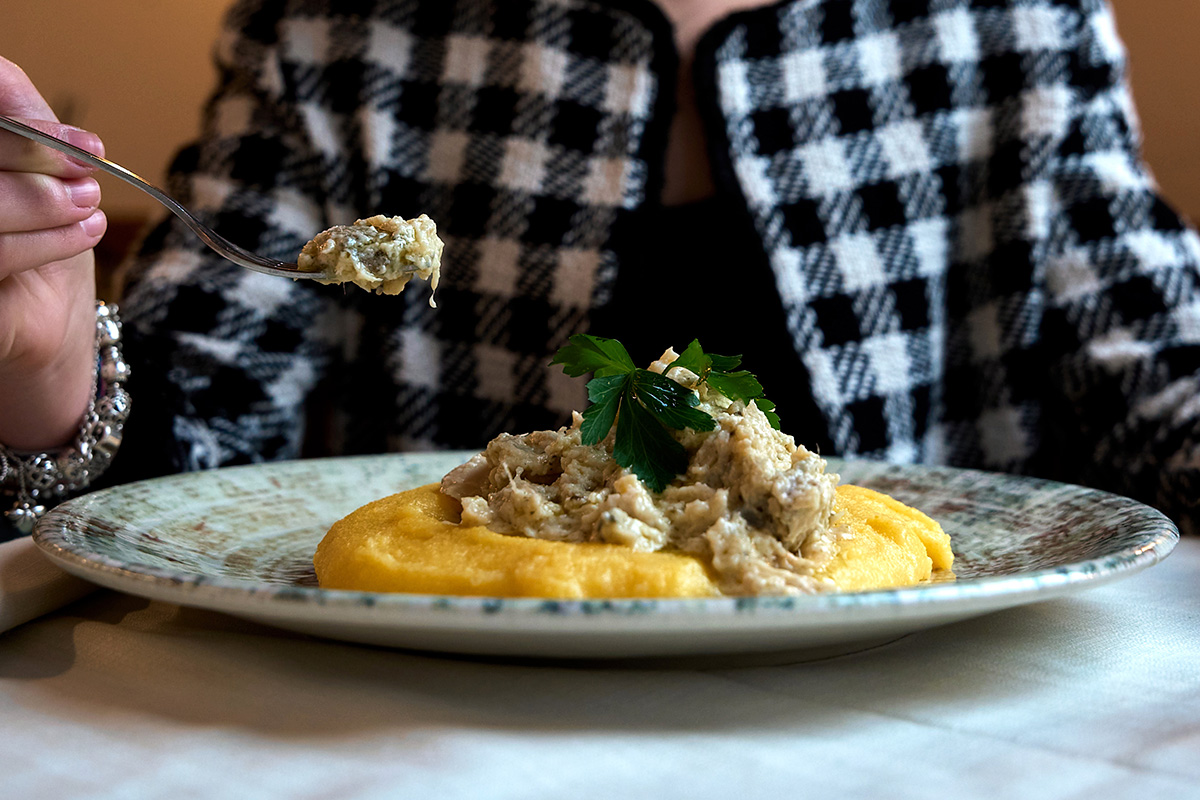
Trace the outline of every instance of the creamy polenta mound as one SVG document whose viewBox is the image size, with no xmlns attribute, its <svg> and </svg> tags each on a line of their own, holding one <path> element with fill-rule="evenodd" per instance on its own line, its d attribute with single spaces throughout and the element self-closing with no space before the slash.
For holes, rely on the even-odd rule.
<svg viewBox="0 0 1200 800">
<path fill-rule="evenodd" d="M 669 368 L 676 355 L 670 350 L 650 368 L 696 390 L 701 408 L 718 423 L 712 432 L 673 431 L 689 455 L 688 469 L 657 494 L 613 459 L 613 434 L 595 446 L 581 443 L 581 414 L 563 429 L 497 437 L 484 451 L 433 484 L 383 498 L 356 511 L 334 525 L 317 549 L 313 564 L 321 587 L 350 590 L 509 597 L 600 598 L 790 595 L 877 589 L 915 584 L 952 569 L 950 540 L 934 519 L 886 495 L 858 486 L 837 486 L 838 476 L 825 471 L 825 461 L 773 427 L 756 404 L 730 401 L 683 368 Z"/>
<path fill-rule="evenodd" d="M 415 276 L 430 281 L 431 289 L 436 289 L 439 279 L 443 243 L 437 234 L 435 222 L 423 214 L 411 220 L 380 215 L 358 220 L 352 225 L 336 226 L 320 233 L 303 247 L 296 262 L 301 271 L 321 274 L 317 281 L 324 284 L 351 283 L 379 294 L 398 295 Z"/>
</svg>

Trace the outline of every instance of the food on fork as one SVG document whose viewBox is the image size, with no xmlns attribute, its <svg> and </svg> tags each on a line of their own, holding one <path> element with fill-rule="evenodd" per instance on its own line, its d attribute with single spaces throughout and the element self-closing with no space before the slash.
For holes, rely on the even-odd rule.
<svg viewBox="0 0 1200 800">
<path fill-rule="evenodd" d="M 648 369 L 637 369 L 619 341 L 580 335 L 554 357 L 571 375 L 596 374 L 587 386 L 592 405 L 561 430 L 498 436 L 478 455 L 445 476 L 441 482 L 388 497 L 359 509 L 332 526 L 313 559 L 320 585 L 328 588 L 466 595 L 583 598 L 794 595 L 881 588 L 919 583 L 953 566 L 949 538 L 931 518 L 887 496 L 862 487 L 840 486 L 823 459 L 778 430 L 778 418 L 754 376 L 739 368 L 741 359 L 705 353 L 695 341 L 681 355 L 669 350 Z"/>
<path fill-rule="evenodd" d="M 353 283 L 369 291 L 390 295 L 399 294 L 414 276 L 430 281 L 431 289 L 437 289 L 443 244 L 437 234 L 435 222 L 423 214 L 411 220 L 380 215 L 358 220 L 352 225 L 336 226 L 319 234 L 304 246 L 297 260 L 300 271 L 322 273 L 323 277 L 315 279 L 322 283 Z"/>
</svg>

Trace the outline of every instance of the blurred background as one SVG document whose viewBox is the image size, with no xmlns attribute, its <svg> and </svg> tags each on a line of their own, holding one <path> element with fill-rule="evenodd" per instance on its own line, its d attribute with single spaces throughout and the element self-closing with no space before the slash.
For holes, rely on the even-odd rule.
<svg viewBox="0 0 1200 800">
<path fill-rule="evenodd" d="M 197 133 L 200 106 L 216 82 L 210 54 L 227 0 L 3 0 L 0 54 L 24 67 L 63 120 L 100 133 L 112 158 L 161 186 L 163 173 L 175 150 Z M 1167 198 L 1192 221 L 1200 220 L 1200 155 L 1193 143 L 1200 123 L 1200 49 L 1194 34 L 1200 30 L 1200 3 L 1195 0 L 1113 0 L 1120 34 L 1128 47 L 1135 101 L 1142 120 L 1146 156 Z M 110 218 L 110 231 L 99 255 L 106 268 L 124 252 L 146 219 L 160 214 L 160 207 L 147 197 L 114 179 L 103 178 L 104 207 Z"/>
</svg>

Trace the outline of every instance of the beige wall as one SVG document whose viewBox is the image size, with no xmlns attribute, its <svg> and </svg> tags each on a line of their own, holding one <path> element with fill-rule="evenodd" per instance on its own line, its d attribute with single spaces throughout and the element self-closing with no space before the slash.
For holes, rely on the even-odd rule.
<svg viewBox="0 0 1200 800">
<path fill-rule="evenodd" d="M 1194 222 L 1200 223 L 1200 62 L 1197 38 L 1200 33 L 1200 3 L 1196 0 L 1112 0 L 1116 10 L 1118 29 L 1128 47 L 1134 98 L 1142 121 L 1146 156 L 1166 196 Z"/>
<path fill-rule="evenodd" d="M 110 157 L 153 182 L 161 182 L 165 168 L 178 146 L 196 135 L 200 106 L 216 81 L 210 55 L 222 14 L 229 0 L 0 0 L 0 55 L 21 65 L 64 120 L 102 134 Z M 158 213 L 154 201 L 116 179 L 102 178 L 105 211 L 113 217 Z"/>
<path fill-rule="evenodd" d="M 225 0 L 0 0 L 4 8 L 0 28 L 0 54 L 24 66 L 52 103 L 69 121 L 102 133 L 112 157 L 157 182 L 174 149 L 195 134 L 199 106 L 215 79 L 209 55 Z M 1195 41 L 1200 29 L 1200 0 L 1115 0 L 1119 29 L 1129 47 L 1135 96 L 1143 122 L 1147 156 L 1167 196 L 1194 220 L 1200 220 L 1200 86 L 1200 50 Z M 153 203 L 117 181 L 105 180 L 105 208 L 115 216 L 153 211 Z"/>
</svg>

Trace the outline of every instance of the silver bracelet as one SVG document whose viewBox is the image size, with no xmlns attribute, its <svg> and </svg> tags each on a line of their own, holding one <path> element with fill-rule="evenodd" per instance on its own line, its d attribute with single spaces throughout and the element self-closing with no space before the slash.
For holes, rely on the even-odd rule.
<svg viewBox="0 0 1200 800">
<path fill-rule="evenodd" d="M 115 304 L 101 302 L 96 305 L 96 371 L 91 399 L 78 432 L 70 445 L 55 452 L 41 453 L 20 453 L 0 443 L 0 491 L 16 495 L 15 505 L 4 514 L 20 532 L 29 533 L 48 505 L 86 488 L 109 467 L 121 443 L 123 429 L 132 401 L 122 386 L 131 372 L 120 351 L 121 325 Z"/>
</svg>

